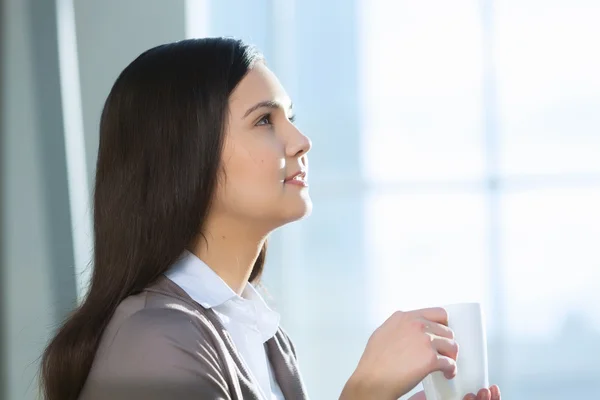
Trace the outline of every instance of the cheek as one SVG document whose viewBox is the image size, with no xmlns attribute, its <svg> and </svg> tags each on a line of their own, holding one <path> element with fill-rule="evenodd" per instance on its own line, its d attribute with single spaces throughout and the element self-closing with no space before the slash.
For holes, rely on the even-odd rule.
<svg viewBox="0 0 600 400">
<path fill-rule="evenodd" d="M 270 207 L 269 200 L 280 195 L 283 188 L 282 181 L 285 177 L 283 152 L 274 145 L 267 142 L 256 145 L 236 143 L 229 143 L 224 150 L 223 157 L 225 175 L 223 195 L 227 197 L 226 201 L 232 205 L 243 203 L 249 206 L 257 207 L 263 203 Z"/>
<path fill-rule="evenodd" d="M 232 155 L 230 166 L 228 169 L 228 174 L 235 174 L 238 178 L 237 183 L 241 184 L 245 183 L 260 186 L 271 184 L 276 185 L 280 180 L 284 179 L 284 159 L 278 151 L 272 146 L 262 146 L 258 148 L 244 148 L 238 147 L 236 153 Z"/>
</svg>

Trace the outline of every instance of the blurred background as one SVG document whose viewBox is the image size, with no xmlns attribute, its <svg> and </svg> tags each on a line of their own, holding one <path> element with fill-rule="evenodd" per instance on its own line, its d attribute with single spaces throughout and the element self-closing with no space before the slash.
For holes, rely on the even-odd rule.
<svg viewBox="0 0 600 400">
<path fill-rule="evenodd" d="M 0 92 L 1 160 L 1 265 L 0 399 L 36 399 L 38 358 L 53 329 L 84 293 L 92 247 L 90 210 L 101 107 L 118 73 L 142 51 L 159 44 L 191 37 L 236 36 L 258 46 L 293 98 L 300 128 L 311 137 L 311 192 L 315 206 L 312 217 L 273 234 L 264 284 L 299 350 L 301 367 L 313 399 L 335 399 L 355 367 L 371 332 L 395 310 L 475 300 L 483 303 L 487 322 L 490 380 L 500 385 L 506 400 L 600 399 L 600 199 L 600 3 L 596 0 L 326 0 L 1 0 Z"/>
</svg>

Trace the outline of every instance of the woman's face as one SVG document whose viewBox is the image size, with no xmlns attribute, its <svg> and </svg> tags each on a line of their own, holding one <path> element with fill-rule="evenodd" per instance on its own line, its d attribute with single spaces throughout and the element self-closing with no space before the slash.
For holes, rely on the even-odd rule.
<svg viewBox="0 0 600 400">
<path fill-rule="evenodd" d="M 222 157 L 222 173 L 212 210 L 224 216 L 260 224 L 273 229 L 284 224 L 301 218 L 310 213 L 312 206 L 308 191 L 307 171 L 308 167 L 307 153 L 311 147 L 311 140 L 297 129 L 293 122 L 293 114 L 291 101 L 275 75 L 263 63 L 258 62 L 241 81 L 230 97 L 224 147 Z"/>
</svg>

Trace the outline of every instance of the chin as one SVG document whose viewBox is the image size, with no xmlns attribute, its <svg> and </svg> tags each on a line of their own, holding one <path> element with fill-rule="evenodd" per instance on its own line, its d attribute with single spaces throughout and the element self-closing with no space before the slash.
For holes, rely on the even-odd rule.
<svg viewBox="0 0 600 400">
<path fill-rule="evenodd" d="M 298 217 L 296 220 L 304 219 L 305 218 L 311 215 L 313 207 L 313 205 L 312 201 L 309 197 L 308 199 L 306 199 L 304 203 L 304 207 L 302 208 L 302 212 L 300 212 Z"/>
<path fill-rule="evenodd" d="M 303 196 L 302 198 L 298 199 L 291 204 L 286 204 L 287 207 L 281 210 L 283 214 L 281 219 L 282 221 L 282 225 L 304 219 L 309 216 L 312 212 L 313 204 L 311 199 L 307 196 Z"/>
</svg>

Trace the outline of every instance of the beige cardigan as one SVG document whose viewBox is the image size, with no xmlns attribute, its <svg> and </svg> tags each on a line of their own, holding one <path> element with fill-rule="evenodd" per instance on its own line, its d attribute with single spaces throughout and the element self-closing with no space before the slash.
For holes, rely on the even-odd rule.
<svg viewBox="0 0 600 400">
<path fill-rule="evenodd" d="M 203 399 L 218 400 L 259 400 L 260 396 L 229 335 L 212 309 L 205 309 L 193 300 L 177 285 L 165 277 L 161 277 L 156 283 L 139 294 L 126 298 L 118 307 L 103 335 L 90 372 L 80 396 L 78 400 L 133 400 L 137 399 L 160 400 L 174 399 L 181 400 L 198 400 Z M 280 329 L 265 345 L 278 383 L 286 400 L 308 399 L 299 371 L 294 347 L 288 336 Z"/>
</svg>

